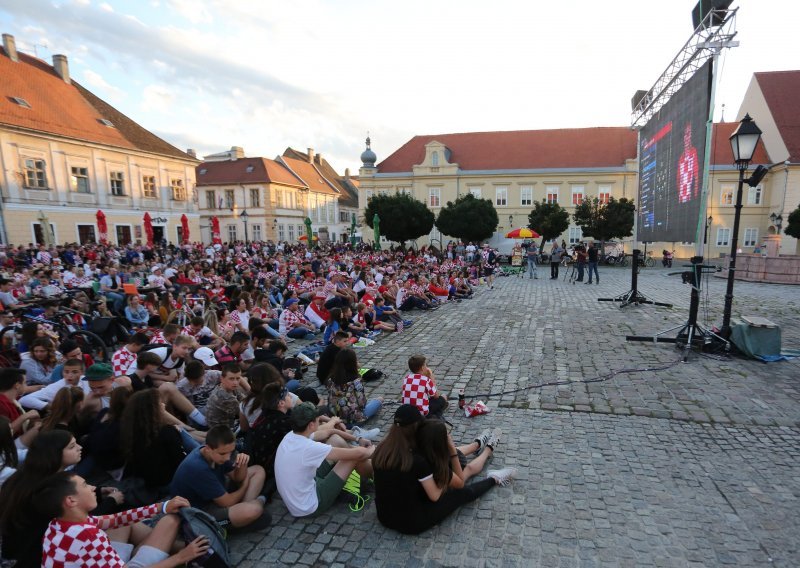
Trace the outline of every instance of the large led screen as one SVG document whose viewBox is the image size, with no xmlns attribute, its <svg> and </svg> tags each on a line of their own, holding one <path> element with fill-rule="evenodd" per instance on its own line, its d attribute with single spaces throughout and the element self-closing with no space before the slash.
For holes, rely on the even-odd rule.
<svg viewBox="0 0 800 568">
<path fill-rule="evenodd" d="M 701 196 L 706 138 L 706 123 L 708 119 L 711 81 L 711 60 L 692 76 L 649 121 L 640 131 L 639 148 L 639 200 L 637 237 L 639 241 L 694 242 L 700 214 Z"/>
</svg>

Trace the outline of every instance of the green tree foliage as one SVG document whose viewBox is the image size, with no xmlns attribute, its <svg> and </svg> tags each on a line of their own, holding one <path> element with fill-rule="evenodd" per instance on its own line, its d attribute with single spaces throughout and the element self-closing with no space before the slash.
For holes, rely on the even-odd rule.
<svg viewBox="0 0 800 568">
<path fill-rule="evenodd" d="M 788 223 L 785 229 L 784 228 L 784 233 L 792 237 L 800 239 L 800 206 L 788 215 Z"/>
<path fill-rule="evenodd" d="M 386 195 L 379 194 L 370 198 L 364 212 L 364 222 L 372 229 L 374 216 L 377 212 L 379 217 L 381 235 L 392 241 L 403 243 L 409 240 L 414 240 L 431 232 L 434 222 L 434 214 L 421 202 L 406 194 Z"/>
<path fill-rule="evenodd" d="M 435 223 L 437 227 L 442 234 L 455 237 L 465 242 L 479 242 L 491 237 L 498 225 L 499 221 L 497 212 L 490 200 L 486 199 L 478 199 L 470 193 L 461 196 L 454 202 L 450 202 L 440 211 Z"/>
<path fill-rule="evenodd" d="M 617 200 L 612 197 L 607 204 L 600 203 L 599 199 L 584 200 L 581 205 L 577 206 L 573 215 L 574 222 L 581 227 L 584 236 L 590 236 L 602 242 L 614 239 L 631 236 L 633 231 L 635 207 L 633 201 L 623 198 Z"/>
<path fill-rule="evenodd" d="M 569 213 L 557 203 L 548 203 L 544 201 L 534 203 L 534 207 L 528 217 L 529 222 L 528 227 L 538 233 L 542 238 L 542 247 L 546 241 L 556 238 L 569 228 Z"/>
</svg>

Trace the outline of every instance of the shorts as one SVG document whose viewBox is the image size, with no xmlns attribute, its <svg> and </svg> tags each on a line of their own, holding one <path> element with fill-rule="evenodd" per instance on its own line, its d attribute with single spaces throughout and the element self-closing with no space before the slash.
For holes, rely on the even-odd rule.
<svg viewBox="0 0 800 568">
<path fill-rule="evenodd" d="M 346 482 L 339 477 L 333 469 L 334 465 L 324 460 L 317 470 L 315 482 L 318 505 L 316 509 L 310 516 L 315 516 L 324 512 L 332 506 L 341 492 Z"/>
<path fill-rule="evenodd" d="M 229 508 L 216 505 L 213 501 L 205 505 L 198 508 L 207 513 L 213 517 L 216 521 L 220 522 L 229 521 Z"/>
<path fill-rule="evenodd" d="M 484 268 L 484 276 L 487 277 L 492 276 L 494 271 L 494 268 L 491 268 L 488 267 Z"/>
<path fill-rule="evenodd" d="M 112 547 L 128 568 L 144 568 L 163 561 L 169 557 L 168 553 L 148 545 L 142 545 L 133 557 L 131 558 L 134 548 L 133 544 L 111 541 Z"/>
</svg>

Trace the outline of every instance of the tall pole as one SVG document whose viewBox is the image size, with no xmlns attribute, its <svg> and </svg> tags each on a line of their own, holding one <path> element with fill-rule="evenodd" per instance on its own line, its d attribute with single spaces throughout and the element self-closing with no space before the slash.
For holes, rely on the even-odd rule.
<svg viewBox="0 0 800 568">
<path fill-rule="evenodd" d="M 739 178 L 735 208 L 734 224 L 731 239 L 731 247 L 728 273 L 721 333 L 723 337 L 728 338 L 730 335 L 730 325 L 732 306 L 736 262 L 738 243 L 738 236 L 742 204 L 744 177 L 745 172 L 749 164 L 746 162 L 739 163 Z"/>
</svg>

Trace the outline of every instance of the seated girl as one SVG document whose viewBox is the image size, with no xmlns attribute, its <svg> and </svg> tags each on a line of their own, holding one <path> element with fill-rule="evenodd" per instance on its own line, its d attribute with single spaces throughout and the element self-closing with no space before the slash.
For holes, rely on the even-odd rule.
<svg viewBox="0 0 800 568">
<path fill-rule="evenodd" d="M 365 392 L 363 383 L 360 377 L 359 367 L 355 351 L 350 348 L 344 348 L 336 354 L 329 378 L 326 384 L 328 391 L 328 401 L 330 409 L 348 426 L 364 423 L 370 418 L 378 413 L 382 406 L 383 397 L 379 397 L 368 401 Z"/>
</svg>

